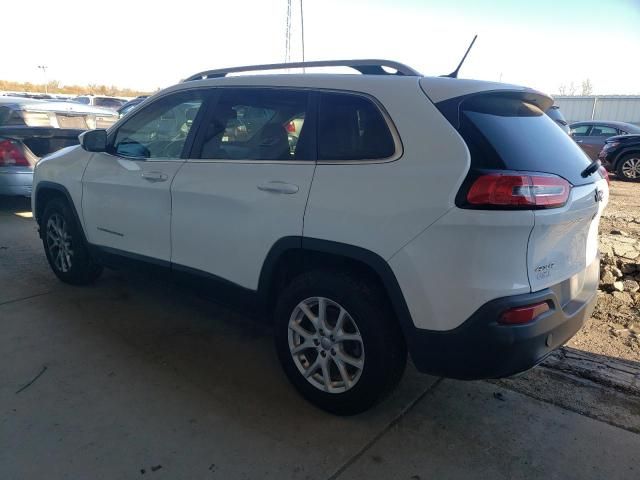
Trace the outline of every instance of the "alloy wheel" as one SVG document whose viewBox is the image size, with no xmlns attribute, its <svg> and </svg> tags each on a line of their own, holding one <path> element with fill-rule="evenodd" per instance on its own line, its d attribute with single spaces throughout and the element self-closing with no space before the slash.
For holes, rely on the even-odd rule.
<svg viewBox="0 0 640 480">
<path fill-rule="evenodd" d="M 67 273 L 72 267 L 73 248 L 72 247 L 71 236 L 69 232 L 67 223 L 63 216 L 57 213 L 53 213 L 48 219 L 46 227 L 46 233 L 47 245 L 50 256 L 56 268 L 61 272 Z"/>
<path fill-rule="evenodd" d="M 364 367 L 365 355 L 362 336 L 354 320 L 344 307 L 332 300 L 322 297 L 311 297 L 301 301 L 294 309 L 288 322 L 288 341 L 290 352 L 296 366 L 302 375 L 317 389 L 330 393 L 343 393 L 353 388 L 360 378 Z"/>
<path fill-rule="evenodd" d="M 640 158 L 630 158 L 625 160 L 622 166 L 622 171 L 623 175 L 627 178 L 634 179 L 640 178 Z"/>
</svg>

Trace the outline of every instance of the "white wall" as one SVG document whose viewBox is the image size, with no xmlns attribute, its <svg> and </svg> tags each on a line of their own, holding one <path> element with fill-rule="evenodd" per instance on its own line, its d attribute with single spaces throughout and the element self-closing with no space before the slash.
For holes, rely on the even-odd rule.
<svg viewBox="0 0 640 480">
<path fill-rule="evenodd" d="M 599 120 L 619 121 L 640 124 L 640 96 L 554 96 L 555 104 L 559 106 L 565 117 L 569 123 L 594 119 Z"/>
</svg>

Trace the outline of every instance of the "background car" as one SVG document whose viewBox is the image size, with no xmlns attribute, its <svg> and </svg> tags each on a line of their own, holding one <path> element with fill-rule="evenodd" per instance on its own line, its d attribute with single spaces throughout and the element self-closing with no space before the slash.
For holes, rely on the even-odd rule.
<svg viewBox="0 0 640 480">
<path fill-rule="evenodd" d="M 640 134 L 631 134 L 612 137 L 606 140 L 605 144 L 600 153 L 599 158 L 603 166 L 608 170 L 616 173 L 619 178 L 626 180 L 640 181 Z"/>
<path fill-rule="evenodd" d="M 617 135 L 634 134 L 640 134 L 640 127 L 629 123 L 612 121 L 587 121 L 583 122 L 578 122 L 571 124 L 570 135 L 587 154 L 593 160 L 597 159 L 607 139 Z"/>
<path fill-rule="evenodd" d="M 129 101 L 125 103 L 119 108 L 117 110 L 119 117 L 122 117 L 131 111 L 135 107 L 143 102 L 147 98 L 150 96 L 146 95 L 142 95 L 144 96 L 139 96 L 134 99 Z"/>
<path fill-rule="evenodd" d="M 30 196 L 32 187 L 33 169 L 41 157 L 68 146 L 78 144 L 78 135 L 87 129 L 107 128 L 117 121 L 118 115 L 113 111 L 67 102 L 52 102 L 20 97 L 0 97 L 0 195 L 11 195 Z"/>
<path fill-rule="evenodd" d="M 568 123 L 560 110 L 559 106 L 555 105 L 548 109 L 545 113 L 552 119 L 556 122 L 565 133 L 569 134 L 570 131 Z"/>
<path fill-rule="evenodd" d="M 72 99 L 73 102 L 79 103 L 92 106 L 116 110 L 123 106 L 127 101 L 119 98 L 104 96 L 100 96 L 87 95 L 83 96 L 79 96 Z"/>
</svg>

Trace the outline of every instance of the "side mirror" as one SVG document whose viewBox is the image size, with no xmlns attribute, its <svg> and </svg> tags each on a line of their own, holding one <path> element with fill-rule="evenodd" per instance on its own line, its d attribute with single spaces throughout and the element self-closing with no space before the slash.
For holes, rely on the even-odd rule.
<svg viewBox="0 0 640 480">
<path fill-rule="evenodd" d="M 106 130 L 100 129 L 86 131 L 79 135 L 79 142 L 83 149 L 90 152 L 102 152 L 106 151 L 107 147 L 107 134 Z"/>
</svg>

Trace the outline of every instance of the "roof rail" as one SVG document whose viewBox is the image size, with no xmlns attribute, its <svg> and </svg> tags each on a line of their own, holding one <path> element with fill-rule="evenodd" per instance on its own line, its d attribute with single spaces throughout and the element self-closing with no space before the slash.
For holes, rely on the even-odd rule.
<svg viewBox="0 0 640 480">
<path fill-rule="evenodd" d="M 422 76 L 419 72 L 401 63 L 389 60 L 371 59 L 363 60 L 334 60 L 270 64 L 246 66 L 226 68 L 213 70 L 203 71 L 186 78 L 183 82 L 213 78 L 220 78 L 225 76 L 230 73 L 271 70 L 277 70 L 295 68 L 328 67 L 343 66 L 352 68 L 363 74 L 372 75 L 390 75 L 413 76 Z M 397 71 L 394 73 L 390 73 L 383 69 L 383 67 L 388 67 Z"/>
</svg>

